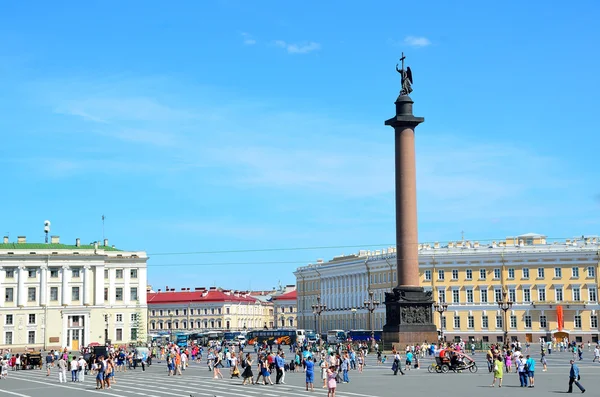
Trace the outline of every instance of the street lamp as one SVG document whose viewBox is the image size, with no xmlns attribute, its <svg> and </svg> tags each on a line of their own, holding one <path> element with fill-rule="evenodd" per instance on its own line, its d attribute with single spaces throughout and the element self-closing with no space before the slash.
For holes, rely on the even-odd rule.
<svg viewBox="0 0 600 397">
<path fill-rule="evenodd" d="M 513 304 L 513 302 L 509 300 L 506 290 L 503 290 L 502 295 L 502 300 L 498 300 L 497 303 L 500 309 L 504 312 L 503 321 L 504 337 L 504 341 L 505 345 L 508 344 L 508 325 L 506 321 L 506 315 L 507 311 L 511 309 Z"/>
<path fill-rule="evenodd" d="M 173 313 L 171 312 L 169 312 L 170 321 L 169 325 L 170 333 L 170 341 L 173 342 Z"/>
<path fill-rule="evenodd" d="M 326 306 L 327 305 L 319 303 L 321 302 L 321 297 L 317 296 L 317 303 L 318 304 L 312 305 L 313 313 L 315 317 L 315 328 L 319 334 L 320 335 L 321 334 L 320 323 L 320 316 L 322 312 L 326 310 Z M 319 319 L 318 324 L 317 323 L 317 315 Z"/>
<path fill-rule="evenodd" d="M 380 303 L 379 301 L 374 299 L 374 292 L 372 291 L 368 291 L 369 299 L 364 301 L 364 305 L 365 307 L 369 312 L 369 320 L 371 331 L 371 335 L 372 345 L 374 345 L 375 341 L 374 327 L 373 320 L 373 313 L 379 305 Z"/>
<path fill-rule="evenodd" d="M 352 308 L 351 311 L 353 315 L 353 329 L 356 330 L 356 320 L 357 310 L 356 308 Z"/>
<path fill-rule="evenodd" d="M 443 303 L 440 298 L 440 303 L 434 303 L 434 310 L 440 314 L 440 338 L 442 342 L 445 342 L 444 329 L 443 313 L 448 310 L 448 304 L 444 302 Z"/>
</svg>

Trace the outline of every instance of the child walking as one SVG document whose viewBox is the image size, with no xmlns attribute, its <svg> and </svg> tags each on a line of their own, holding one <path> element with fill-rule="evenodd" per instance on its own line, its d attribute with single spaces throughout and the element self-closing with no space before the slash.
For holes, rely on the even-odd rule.
<svg viewBox="0 0 600 397">
<path fill-rule="evenodd" d="M 330 366 L 328 370 L 327 369 L 328 383 L 328 397 L 335 397 L 335 393 L 337 384 L 336 380 L 337 372 L 335 366 Z"/>
</svg>

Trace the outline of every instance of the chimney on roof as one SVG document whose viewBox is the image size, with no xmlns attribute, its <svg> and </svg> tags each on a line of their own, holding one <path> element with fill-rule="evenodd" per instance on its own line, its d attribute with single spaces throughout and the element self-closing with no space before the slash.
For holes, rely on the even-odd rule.
<svg viewBox="0 0 600 397">
<path fill-rule="evenodd" d="M 165 291 L 169 291 L 169 287 L 167 285 L 165 288 Z"/>
<path fill-rule="evenodd" d="M 51 244 L 60 244 L 60 237 L 58 236 L 51 236 Z"/>
<path fill-rule="evenodd" d="M 18 244 L 22 244 L 26 243 L 26 236 L 18 236 L 17 238 L 17 242 Z"/>
<path fill-rule="evenodd" d="M 4 244 L 8 244 L 9 242 L 9 238 L 8 236 L 4 236 L 3 239 Z"/>
<path fill-rule="evenodd" d="M 158 289 L 159 294 L 161 291 L 161 289 Z"/>
<path fill-rule="evenodd" d="M 104 239 L 103 241 L 103 245 L 106 247 L 107 247 L 109 246 L 108 239 Z"/>
<path fill-rule="evenodd" d="M 81 243 L 80 242 L 80 238 L 76 238 L 75 246 L 78 247 L 80 247 Z"/>
</svg>

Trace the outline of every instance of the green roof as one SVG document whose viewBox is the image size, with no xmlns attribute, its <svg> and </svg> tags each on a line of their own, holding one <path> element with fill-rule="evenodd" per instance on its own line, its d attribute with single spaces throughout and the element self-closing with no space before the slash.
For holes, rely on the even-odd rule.
<svg viewBox="0 0 600 397">
<path fill-rule="evenodd" d="M 67 250 L 79 251 L 82 250 L 90 250 L 94 249 L 94 245 L 82 245 L 78 247 L 74 245 L 43 243 L 0 243 L 0 250 L 9 250 L 13 249 L 20 250 L 39 250 L 44 249 Z M 107 251 L 121 251 L 118 249 L 114 248 L 111 246 L 105 246 L 99 245 L 98 248 Z"/>
</svg>

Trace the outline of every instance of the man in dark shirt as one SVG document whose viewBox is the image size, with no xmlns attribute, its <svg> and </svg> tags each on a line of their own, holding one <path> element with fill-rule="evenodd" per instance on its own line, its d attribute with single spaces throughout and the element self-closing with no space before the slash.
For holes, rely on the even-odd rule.
<svg viewBox="0 0 600 397">
<path fill-rule="evenodd" d="M 54 350 L 51 350 L 48 354 L 46 358 L 46 362 L 47 376 L 50 376 L 50 372 L 52 365 L 53 367 L 54 359 Z"/>
<path fill-rule="evenodd" d="M 572 388 L 573 383 L 579 388 L 582 393 L 585 393 L 585 389 L 579 382 L 580 377 L 579 373 L 579 369 L 578 367 L 574 362 L 574 360 L 570 360 L 571 367 L 570 369 L 569 384 L 569 388 L 567 393 L 572 393 L 573 386 Z"/>
</svg>

